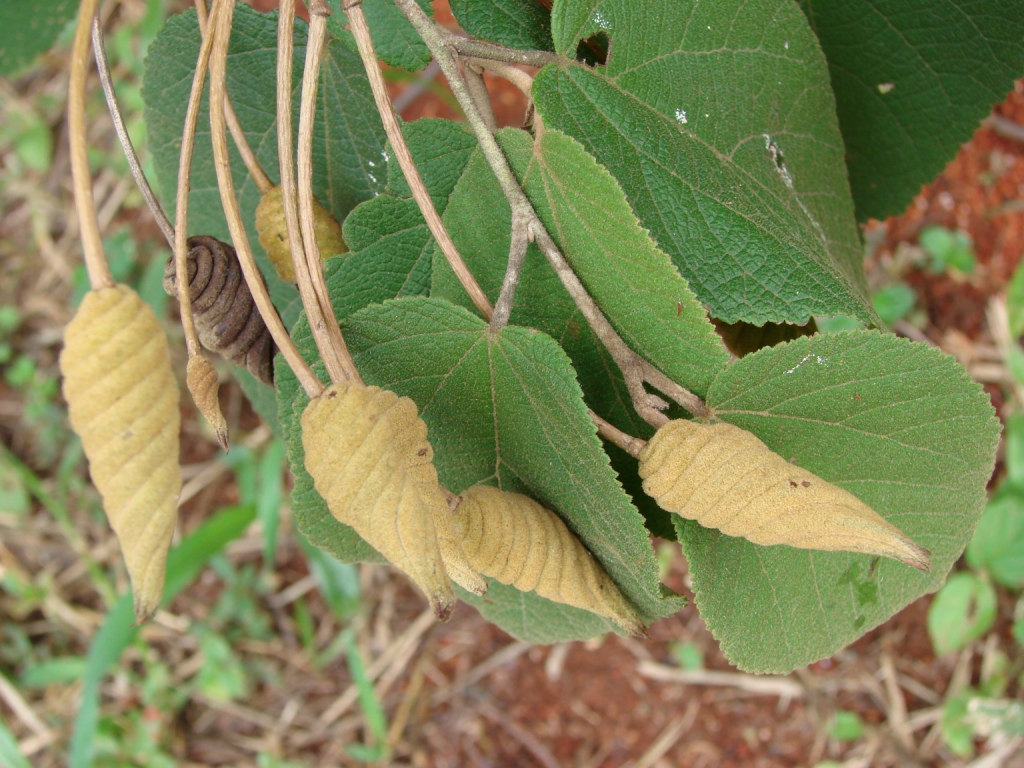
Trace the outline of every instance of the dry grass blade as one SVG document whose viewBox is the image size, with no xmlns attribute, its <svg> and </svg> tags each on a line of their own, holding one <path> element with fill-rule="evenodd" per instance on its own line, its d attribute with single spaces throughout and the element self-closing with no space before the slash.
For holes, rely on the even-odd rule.
<svg viewBox="0 0 1024 768">
<path fill-rule="evenodd" d="M 447 620 L 456 601 L 439 547 L 435 519 L 438 514 L 448 514 L 448 506 L 440 489 L 433 463 L 433 451 L 427 440 L 427 429 L 412 401 L 386 390 L 349 381 L 332 385 L 306 407 L 301 419 L 303 444 L 307 468 L 319 493 L 324 497 L 333 516 L 353 529 L 424 591 L 439 618 Z"/>
<path fill-rule="evenodd" d="M 645 633 L 643 624 L 604 569 L 557 515 L 526 496 L 505 492 L 489 486 L 474 486 L 465 492 L 455 512 L 455 526 L 461 537 L 463 549 L 472 567 L 480 573 L 526 592 L 532 591 L 550 600 L 587 610 L 609 619 L 629 634 L 642 637 Z"/>
<path fill-rule="evenodd" d="M 763 545 L 786 544 L 798 548 L 866 553 L 891 557 L 920 570 L 929 570 L 929 553 L 850 493 L 793 464 L 772 451 L 753 434 L 727 423 L 711 425 L 676 419 L 661 428 L 639 454 L 643 490 L 667 510 L 711 528 Z"/>
<path fill-rule="evenodd" d="M 60 359 L 71 424 L 82 439 L 94 483 L 103 497 L 104 509 L 119 540 L 133 588 L 136 614 L 140 621 L 149 618 L 159 606 L 164 583 L 166 555 L 172 539 L 181 484 L 179 457 L 179 395 L 172 371 L 166 338 L 152 310 L 128 287 L 119 285 L 88 293 L 65 333 L 65 346 Z"/>
</svg>

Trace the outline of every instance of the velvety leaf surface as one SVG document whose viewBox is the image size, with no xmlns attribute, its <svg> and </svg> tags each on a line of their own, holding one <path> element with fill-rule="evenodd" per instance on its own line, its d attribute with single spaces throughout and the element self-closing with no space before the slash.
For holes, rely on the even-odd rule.
<svg viewBox="0 0 1024 768">
<path fill-rule="evenodd" d="M 799 0 L 828 61 L 858 219 L 883 218 L 903 211 L 924 184 L 932 180 L 971 136 L 995 104 L 1003 100 L 1017 78 L 1024 75 L 1024 19 L 1018 0 L 987 0 L 916 2 L 901 0 Z"/>
<path fill-rule="evenodd" d="M 378 58 L 390 65 L 411 71 L 418 71 L 428 64 L 431 57 L 425 44 L 392 0 L 363 0 L 362 6 Z M 354 39 L 346 27 L 347 21 L 339 0 L 328 0 L 328 5 L 332 11 L 328 24 L 328 29 L 334 37 L 347 43 L 353 51 L 357 50 Z M 433 16 L 432 6 L 429 0 L 416 0 L 428 16 Z"/>
<path fill-rule="evenodd" d="M 812 552 L 783 546 L 761 547 L 687 521 L 676 523 L 691 570 L 697 607 L 729 659 L 739 667 L 756 672 L 789 671 L 834 653 L 921 595 L 937 589 L 971 537 L 985 503 L 985 487 L 993 467 L 999 427 L 988 397 L 953 358 L 925 345 L 873 331 L 854 331 L 803 338 L 745 356 L 718 376 L 707 399 L 720 419 L 751 431 L 781 456 L 852 493 L 930 552 L 932 572 L 923 574 L 890 559 L 843 553 Z"/>
<path fill-rule="evenodd" d="M 329 260 L 324 270 L 336 316 L 340 319 L 370 304 L 404 296 L 426 294 L 429 288 L 434 241 L 399 169 L 396 161 L 391 160 L 387 169 L 374 167 L 375 172 L 391 174 L 385 193 L 358 206 L 345 221 L 344 235 L 351 252 L 343 257 Z M 476 141 L 468 129 L 451 121 L 436 119 L 424 119 L 403 125 L 403 132 L 425 184 L 439 213 L 445 212 L 449 197 L 476 146 Z"/>
<path fill-rule="evenodd" d="M 325 54 L 314 131 L 314 193 L 340 222 L 357 203 L 376 195 L 384 186 L 371 178 L 375 165 L 384 166 L 384 134 L 359 57 L 340 41 L 332 41 Z M 143 93 L 146 104 L 145 116 L 165 208 L 173 219 L 181 132 L 200 39 L 194 10 L 172 17 L 148 50 Z M 234 108 L 260 163 L 271 178 L 276 180 L 278 164 L 275 109 L 276 14 L 260 14 L 242 5 L 236 10 L 227 65 L 227 86 Z M 213 164 L 208 112 L 205 102 L 199 118 L 189 206 L 189 234 L 206 234 L 228 240 Z M 229 139 L 236 190 L 251 244 L 266 277 L 269 290 L 287 325 L 296 318 L 295 287 L 278 279 L 258 243 L 253 218 L 260 195 Z M 297 20 L 294 65 L 294 122 L 297 127 L 299 91 L 305 48 L 306 25 Z"/>
<path fill-rule="evenodd" d="M 590 294 L 628 345 L 678 383 L 700 394 L 704 394 L 716 372 L 728 362 L 730 356 L 708 320 L 707 313 L 664 252 L 660 251 L 637 221 L 615 179 L 588 154 L 580 143 L 556 130 L 547 130 L 535 148 L 527 139 L 517 150 L 506 144 L 527 193 L 545 225 Z"/>
<path fill-rule="evenodd" d="M 0 74 L 11 74 L 29 64 L 39 54 L 49 49 L 63 30 L 75 16 L 79 5 L 78 0 L 47 0 L 43 3 L 36 0 L 7 0 L 0 4 Z"/>
<path fill-rule="evenodd" d="M 810 315 L 842 313 L 873 321 L 861 265 L 862 253 L 853 213 L 827 67 L 805 18 L 789 0 L 759 0 L 685 4 L 662 0 L 639 4 L 623 0 L 566 0 L 555 4 L 552 19 L 557 51 L 569 50 L 577 38 L 601 30 L 613 40 L 607 66 L 594 69 L 579 64 L 549 65 L 536 78 L 532 93 L 546 125 L 572 135 L 619 181 L 633 210 L 715 317 L 728 321 L 805 323 Z"/>
<path fill-rule="evenodd" d="M 482 320 L 441 300 L 414 297 L 371 306 L 347 319 L 344 329 L 348 343 L 365 380 L 414 399 L 427 423 L 440 481 L 454 493 L 481 481 L 529 494 L 559 514 L 598 559 L 647 622 L 680 609 L 680 598 L 663 598 L 643 520 L 621 488 L 590 422 L 569 359 L 550 338 L 534 330 L 510 326 L 493 335 Z M 610 628 L 606 622 L 577 624 L 573 612 L 549 605 L 534 595 L 513 593 L 510 605 L 500 589 L 488 594 L 479 606 L 487 618 L 501 622 L 514 614 L 520 617 L 514 625 L 502 627 L 527 639 L 545 642 L 584 637 Z M 552 618 L 542 628 L 521 622 L 524 603 Z"/>
<path fill-rule="evenodd" d="M 553 50 L 550 15 L 537 0 L 490 0 L 484 3 L 477 0 L 451 0 L 451 10 L 461 27 L 472 36 L 512 48 Z"/>
</svg>

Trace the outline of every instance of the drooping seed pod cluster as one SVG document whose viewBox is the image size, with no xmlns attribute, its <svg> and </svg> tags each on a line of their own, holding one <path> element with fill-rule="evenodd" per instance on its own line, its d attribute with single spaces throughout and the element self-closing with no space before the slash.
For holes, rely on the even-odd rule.
<svg viewBox="0 0 1024 768">
<path fill-rule="evenodd" d="M 929 553 L 849 492 L 827 482 L 773 452 L 752 433 L 727 423 L 705 424 L 678 419 L 662 426 L 639 455 L 644 491 L 667 510 L 711 528 L 764 545 L 786 545 L 808 549 L 857 552 L 891 557 L 920 570 L 929 570 Z"/>
<path fill-rule="evenodd" d="M 590 611 L 609 619 L 629 634 L 640 637 L 645 634 L 643 623 L 599 563 L 557 515 L 526 496 L 486 486 L 474 486 L 463 493 L 461 504 L 455 509 L 455 526 L 461 536 L 463 549 L 472 567 L 484 575 L 526 592 L 534 592 L 553 601 Z"/>
<path fill-rule="evenodd" d="M 125 285 L 88 292 L 65 332 L 65 344 L 60 363 L 72 427 L 81 438 L 94 484 L 101 493 L 104 509 L 120 543 L 133 590 L 136 614 L 140 622 L 150 617 L 159 606 L 164 583 L 166 557 L 172 539 L 181 484 L 179 457 L 179 393 L 172 371 L 167 339 L 151 308 Z"/>
<path fill-rule="evenodd" d="M 282 190 L 280 186 L 275 186 L 262 196 L 255 213 L 255 224 L 261 245 L 265 250 L 269 259 L 274 265 L 278 275 L 284 281 L 295 282 L 294 268 L 290 251 L 284 211 Z M 328 210 L 313 198 L 313 227 L 321 259 L 325 260 L 333 256 L 344 253 L 348 250 L 343 238 L 341 226 Z"/>
<path fill-rule="evenodd" d="M 256 306 L 243 274 L 234 248 L 209 236 L 194 236 L 188 239 L 188 284 L 198 338 L 203 347 L 222 356 L 229 361 L 247 370 L 257 379 L 268 385 L 273 385 L 273 360 L 276 350 L 272 337 Z M 163 287 L 170 296 L 177 297 L 178 282 L 173 255 L 165 266 Z"/>
<path fill-rule="evenodd" d="M 306 467 L 334 517 L 348 525 L 424 591 L 439 618 L 447 619 L 456 602 L 438 543 L 436 518 L 451 514 L 438 482 L 425 424 L 419 417 L 413 401 L 382 389 L 353 382 L 333 384 L 310 402 L 300 418 Z"/>
</svg>

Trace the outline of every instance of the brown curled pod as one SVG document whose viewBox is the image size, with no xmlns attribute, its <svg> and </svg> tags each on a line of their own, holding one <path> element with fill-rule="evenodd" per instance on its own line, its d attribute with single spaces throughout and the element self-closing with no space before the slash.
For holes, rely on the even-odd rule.
<svg viewBox="0 0 1024 768">
<path fill-rule="evenodd" d="M 306 467 L 334 517 L 353 528 L 362 538 L 407 575 L 425 592 L 438 618 L 447 620 L 456 601 L 439 546 L 435 519 L 450 512 L 439 485 L 425 423 L 419 418 L 414 401 L 378 387 L 352 382 L 333 384 L 303 410 L 301 425 Z"/>
<path fill-rule="evenodd" d="M 261 245 L 274 265 L 278 275 L 282 280 L 294 282 L 295 275 L 289 246 L 281 186 L 275 186 L 262 196 L 255 213 L 255 224 Z M 343 238 L 341 226 L 328 210 L 314 198 L 313 205 L 314 233 L 321 259 L 325 260 L 333 256 L 344 253 L 348 250 Z"/>
<path fill-rule="evenodd" d="M 632 636 L 646 635 L 643 623 L 600 564 L 557 515 L 527 496 L 506 492 L 489 486 L 477 485 L 465 491 L 455 513 L 455 527 L 462 540 L 462 547 L 472 567 L 484 575 L 525 592 L 532 591 L 547 599 L 589 611 L 609 619 Z"/>
<path fill-rule="evenodd" d="M 193 236 L 188 239 L 188 285 L 198 338 L 203 347 L 222 356 L 230 362 L 249 371 L 256 379 L 273 386 L 273 360 L 276 350 L 271 334 L 257 308 L 244 277 L 234 248 L 210 236 Z M 177 297 L 178 283 L 173 254 L 165 266 L 163 284 L 165 291 L 172 297 Z"/>
<path fill-rule="evenodd" d="M 742 537 L 762 546 L 784 544 L 798 548 L 865 553 L 893 558 L 919 570 L 928 571 L 930 554 L 852 494 L 795 465 L 773 452 L 752 433 L 727 423 L 705 424 L 677 419 L 661 427 L 639 455 L 643 490 L 667 510 L 732 536 Z"/>
<path fill-rule="evenodd" d="M 104 509 L 120 543 L 133 591 L 137 620 L 147 620 L 159 607 L 164 583 L 166 558 L 173 534 L 181 482 L 179 459 L 179 393 L 172 370 L 166 337 L 151 308 L 124 284 L 89 292 L 65 331 L 65 344 L 59 360 L 72 428 L 81 436 L 93 481 L 102 496 Z"/>
</svg>

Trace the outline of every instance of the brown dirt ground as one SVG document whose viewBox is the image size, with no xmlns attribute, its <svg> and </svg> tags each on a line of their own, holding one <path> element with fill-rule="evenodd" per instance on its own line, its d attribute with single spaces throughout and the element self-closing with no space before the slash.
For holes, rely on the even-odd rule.
<svg viewBox="0 0 1024 768">
<path fill-rule="evenodd" d="M 733 671 L 692 607 L 652 627 L 649 642 L 617 638 L 539 648 L 518 643 L 462 605 L 449 625 L 436 626 L 407 582 L 384 568 L 362 568 L 364 606 L 355 623 L 359 645 L 388 717 L 391 764 L 419 766 L 651 766 L 783 768 L 836 760 L 850 766 L 924 766 L 967 765 L 946 750 L 936 728 L 943 696 L 972 682 L 997 651 L 1020 654 L 1007 632 L 1014 599 L 1001 593 L 1000 624 L 987 641 L 951 658 L 935 658 L 924 625 L 930 597 L 918 601 L 847 649 L 783 680 L 753 678 Z M 1003 406 L 1007 378 L 987 313 L 1024 253 L 1024 145 L 984 127 L 902 216 L 869 225 L 869 272 L 876 285 L 900 276 L 915 288 L 926 316 L 919 326 L 904 323 L 896 330 L 956 353 Z M 354 764 L 344 746 L 364 740 L 366 727 L 342 659 L 318 668 L 300 645 L 291 605 L 300 595 L 309 602 L 318 647 L 324 647 L 343 629 L 322 602 L 297 544 L 283 528 L 271 592 L 257 600 L 276 625 L 274 641 L 239 641 L 236 653 L 273 671 L 276 684 L 260 684 L 245 700 L 226 704 L 195 697 L 174 719 L 159 711 L 143 713 L 182 766 L 249 766 L 260 751 L 317 766 Z M 0 590 L 0 618 L 27 627 L 34 643 L 51 644 L 54 655 L 84 654 L 102 618 L 103 603 L 81 561 L 83 554 L 116 570 L 119 566 L 110 536 L 84 503 L 70 512 L 78 537 L 73 537 L 37 505 L 27 520 L 0 513 L 0 574 L 26 574 L 50 585 L 52 597 L 26 614 L 12 595 Z M 67 312 L 71 267 L 77 257 L 65 151 L 59 149 L 52 168 L 36 189 L 6 189 L 0 233 L 5 279 L 0 300 L 17 303 L 26 319 L 15 344 L 51 373 Z M 74 684 L 18 693 L 0 688 L 0 712 L 40 768 L 62 764 L 79 689 Z M 224 584 L 209 572 L 142 632 L 153 650 L 186 682 L 203 663 L 190 627 L 206 618 Z M 191 476 L 213 473 L 183 509 L 181 530 L 192 530 L 210 511 L 238 499 L 238 491 L 195 413 L 185 406 L 185 460 Z M 979 268 L 968 278 L 931 274 L 913 265 L 911 246 L 928 223 L 963 229 L 973 237 Z M 35 462 L 32 437 L 21 427 L 21 394 L 0 383 L 0 433 L 6 446 L 37 470 L 49 488 L 54 469 Z M 119 713 L 140 706 L 128 672 L 145 668 L 135 647 L 104 687 L 104 712 Z M 267 440 L 236 388 L 226 387 L 224 402 L 237 439 L 257 444 Z M 866 724 L 865 736 L 850 744 L 828 739 L 825 722 L 839 709 L 857 711 Z M 489 77 L 501 124 L 519 125 L 526 109 L 521 93 Z M 13 85 L 21 94 L 61 91 L 60 59 L 53 59 L 45 71 Z M 705 670 L 685 676 L 672 663 L 671 644 L 690 641 L 705 655 Z M 262 535 L 254 530 L 228 550 L 237 566 L 259 564 Z M 426 94 L 406 107 L 403 117 L 454 116 L 441 100 Z M 126 191 L 108 171 L 97 180 L 100 201 L 115 212 Z M 1024 81 L 996 111 L 1024 125 Z M 669 586 L 687 592 L 686 563 L 676 554 L 668 576 Z M 16 661 L 2 659 L 0 669 L 13 680 L 19 671 Z M 993 765 L 1024 766 L 1020 751 Z M 141 223 L 138 236 L 154 237 L 151 225 Z"/>
</svg>

